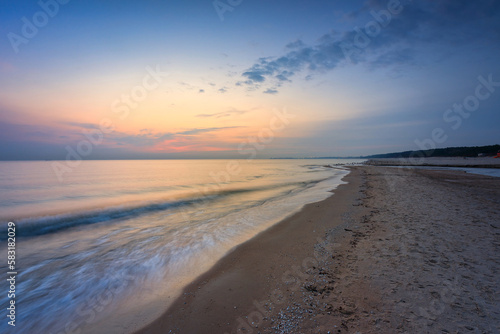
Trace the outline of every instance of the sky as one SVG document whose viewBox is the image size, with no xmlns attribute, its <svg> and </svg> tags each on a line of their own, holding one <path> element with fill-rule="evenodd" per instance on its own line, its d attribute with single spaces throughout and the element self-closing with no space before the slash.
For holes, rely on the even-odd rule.
<svg viewBox="0 0 500 334">
<path fill-rule="evenodd" d="M 247 158 L 355 156 L 439 147 L 491 145 L 500 143 L 500 1 L 428 0 L 273 1 L 251 0 L 130 1 L 126 0 L 88 1 L 70 0 L 0 1 L 0 160 L 43 160 L 185 158 Z"/>
</svg>

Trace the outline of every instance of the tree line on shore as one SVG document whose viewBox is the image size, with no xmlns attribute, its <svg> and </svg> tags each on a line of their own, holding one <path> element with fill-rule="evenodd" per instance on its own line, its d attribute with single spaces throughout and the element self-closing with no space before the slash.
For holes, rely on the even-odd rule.
<svg viewBox="0 0 500 334">
<path fill-rule="evenodd" d="M 500 145 L 495 145 L 484 146 L 464 147 L 456 147 L 440 148 L 428 150 L 414 151 L 408 151 L 392 153 L 383 154 L 379 154 L 362 157 L 363 158 L 406 158 L 418 156 L 433 157 L 467 157 L 490 156 L 496 156 L 499 151 L 500 153 Z"/>
</svg>

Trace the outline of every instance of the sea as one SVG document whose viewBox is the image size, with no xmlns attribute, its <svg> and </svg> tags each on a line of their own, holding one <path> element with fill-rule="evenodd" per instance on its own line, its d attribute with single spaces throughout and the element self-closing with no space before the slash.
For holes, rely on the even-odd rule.
<svg viewBox="0 0 500 334">
<path fill-rule="evenodd" d="M 83 161 L 60 174 L 57 167 L 66 162 L 42 161 L 0 162 L 0 252 L 4 258 L 0 263 L 1 281 L 0 306 L 3 310 L 0 325 L 0 333 L 128 333 L 157 317 L 181 294 L 184 287 L 212 266 L 232 249 L 302 208 L 306 204 L 322 200 L 332 195 L 331 191 L 344 182 L 342 178 L 349 173 L 345 165 L 361 163 L 363 160 L 329 159 L 279 159 L 257 160 L 151 160 Z M 7 253 L 12 229 L 8 230 L 9 221 L 15 226 L 14 267 L 7 267 Z M 15 301 L 15 327 L 8 324 L 9 306 Z M 12 289 L 12 271 L 14 278 L 14 296 L 8 291 Z"/>
</svg>

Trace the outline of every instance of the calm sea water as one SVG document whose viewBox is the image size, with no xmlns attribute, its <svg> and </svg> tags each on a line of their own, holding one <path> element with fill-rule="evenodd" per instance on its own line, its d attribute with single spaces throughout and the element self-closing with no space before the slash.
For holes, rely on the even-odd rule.
<svg viewBox="0 0 500 334">
<path fill-rule="evenodd" d="M 341 167 L 329 168 L 324 166 L 360 161 L 336 160 L 256 160 L 252 161 L 204 160 L 164 160 L 160 161 L 86 161 L 66 174 L 60 182 L 52 168 L 53 162 L 0 162 L 0 227 L 1 253 L 6 254 L 7 221 L 16 222 L 16 265 L 18 273 L 16 280 L 16 328 L 10 328 L 5 319 L 0 323 L 0 332 L 33 333 L 73 333 L 126 332 L 158 316 L 191 280 L 208 269 L 231 249 L 301 208 L 305 204 L 325 199 L 348 172 Z M 8 305 L 7 293 L 1 293 L 0 300 L 2 308 Z M 0 267 L 3 274 L 9 270 L 3 260 Z M 2 291 L 8 291 L 8 284 L 2 279 Z"/>
</svg>

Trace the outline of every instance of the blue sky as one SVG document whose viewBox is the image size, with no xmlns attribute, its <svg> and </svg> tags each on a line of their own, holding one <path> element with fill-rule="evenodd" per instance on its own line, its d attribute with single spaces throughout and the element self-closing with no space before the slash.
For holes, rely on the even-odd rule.
<svg viewBox="0 0 500 334">
<path fill-rule="evenodd" d="M 499 144 L 500 104 L 500 68 L 498 61 L 500 45 L 500 2 L 488 0 L 474 1 L 247 1 L 67 1 L 46 1 L 1 1 L 0 28 L 0 160 L 25 159 L 64 159 L 70 150 L 83 147 L 82 141 L 90 141 L 91 149 L 79 153 L 86 159 L 147 158 L 214 158 L 245 157 L 242 147 L 257 139 L 259 157 L 346 156 L 419 149 L 422 142 L 438 147 Z M 165 73 L 145 97 L 133 102 L 126 115 L 116 110 L 122 98 L 140 87 L 152 68 Z M 258 139 L 265 132 L 278 109 L 294 116 L 284 128 L 273 132 L 270 140 Z M 463 102 L 470 103 L 471 112 L 446 111 Z M 89 131 L 101 132 L 103 139 L 93 143 L 84 135 Z M 110 121 L 113 129 L 105 133 L 98 126 L 104 120 Z M 433 139 L 432 132 L 441 128 L 443 135 Z M 478 99 L 475 95 L 479 85 L 483 98 Z"/>
</svg>

